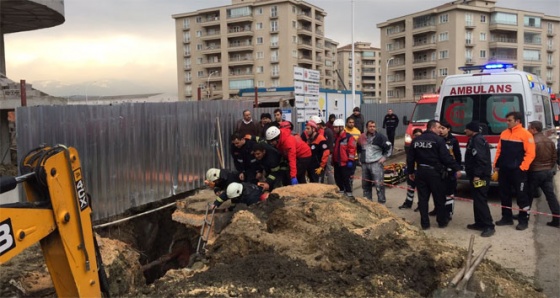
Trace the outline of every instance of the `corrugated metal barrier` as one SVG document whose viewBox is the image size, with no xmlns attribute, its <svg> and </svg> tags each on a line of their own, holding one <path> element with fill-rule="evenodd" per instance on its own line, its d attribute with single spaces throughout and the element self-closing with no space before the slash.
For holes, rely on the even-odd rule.
<svg viewBox="0 0 560 298">
<path fill-rule="evenodd" d="M 274 108 L 252 108 L 252 102 L 226 101 L 204 101 L 199 102 L 147 103 L 135 103 L 106 106 L 91 105 L 22 107 L 16 110 L 16 119 L 18 158 L 23 157 L 31 150 L 43 144 L 52 146 L 58 144 L 75 147 L 79 152 L 88 193 L 92 196 L 95 220 L 123 213 L 127 209 L 153 202 L 202 187 L 206 170 L 211 167 L 219 167 L 218 154 L 220 140 L 217 123 L 219 118 L 224 161 L 227 168 L 233 168 L 229 150 L 230 138 L 237 120 L 241 119 L 243 110 L 248 109 L 252 111 L 254 120 L 258 121 L 262 112 L 272 113 Z M 362 106 L 365 120 L 381 121 L 387 110 L 383 104 L 367 104 Z M 396 114 L 403 113 L 409 108 L 403 105 L 391 105 Z M 296 110 L 292 107 L 292 123 L 296 120 Z M 296 131 L 301 133 L 301 125 L 296 125 Z"/>
</svg>

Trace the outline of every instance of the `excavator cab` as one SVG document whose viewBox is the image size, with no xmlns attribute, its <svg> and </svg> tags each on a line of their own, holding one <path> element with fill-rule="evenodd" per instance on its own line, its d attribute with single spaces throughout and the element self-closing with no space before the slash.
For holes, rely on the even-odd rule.
<svg viewBox="0 0 560 298">
<path fill-rule="evenodd" d="M 32 245 L 39 242 L 58 297 L 95 297 L 108 296 L 108 285 L 93 231 L 91 216 L 92 211 L 90 199 L 86 193 L 80 160 L 76 148 L 59 145 L 53 147 L 43 146 L 31 151 L 22 159 L 19 170 L 21 175 L 17 177 L 0 177 L 0 194 L 13 189 L 22 182 L 27 202 L 22 202 L 0 205 L 0 266 Z"/>
</svg>

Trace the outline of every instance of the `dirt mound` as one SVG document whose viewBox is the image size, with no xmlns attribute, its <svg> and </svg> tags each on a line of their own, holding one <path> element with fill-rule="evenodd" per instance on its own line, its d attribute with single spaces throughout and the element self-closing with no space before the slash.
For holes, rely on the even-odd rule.
<svg viewBox="0 0 560 298">
<path fill-rule="evenodd" d="M 463 266 L 465 251 L 430 238 L 402 220 L 393 216 L 384 206 L 360 198 L 351 200 L 338 195 L 334 187 L 310 184 L 277 189 L 267 201 L 235 212 L 230 222 L 209 245 L 206 255 L 208 263 L 203 269 L 195 272 L 187 269 L 174 270 L 141 292 L 147 295 L 180 296 L 258 296 L 339 297 L 343 296 L 372 297 L 425 297 L 446 286 L 458 270 Z M 528 281 L 492 262 L 484 261 L 475 274 L 477 278 L 468 286 L 470 290 L 476 291 L 485 297 L 545 297 L 534 289 Z"/>
<path fill-rule="evenodd" d="M 136 219 L 97 237 L 109 279 L 112 296 L 127 297 L 192 297 L 209 296 L 232 297 L 427 297 L 439 294 L 438 289 L 445 288 L 456 273 L 464 266 L 466 251 L 433 238 L 390 213 L 384 206 L 361 198 L 351 199 L 338 195 L 334 186 L 314 184 L 278 188 L 267 201 L 248 207 L 239 204 L 233 212 L 216 212 L 213 227 L 216 231 L 209 240 L 205 254 L 205 261 L 195 263 L 192 269 L 171 269 L 162 277 L 147 285 L 141 275 L 142 269 L 150 259 L 144 257 L 156 251 L 147 249 L 151 242 L 160 254 L 174 251 L 173 244 L 181 242 L 196 244 L 207 204 L 212 202 L 216 196 L 210 191 L 204 191 L 177 203 L 177 210 L 171 215 L 172 210 Z M 43 286 L 41 290 L 31 289 L 33 284 L 49 278 L 39 248 L 35 247 L 19 255 L 0 269 L 0 296 L 53 296 L 53 287 Z M 493 262 L 484 260 L 467 286 L 469 290 L 477 292 L 480 297 L 543 297 L 526 278 Z M 125 235 L 122 240 L 128 243 L 105 238 L 110 236 Z M 156 225 L 157 217 L 164 217 L 167 223 Z M 165 244 L 160 236 L 167 236 L 173 245 Z M 145 233 L 132 240 L 132 233 Z M 225 203 L 221 209 L 227 209 L 229 203 Z M 175 231 L 170 219 L 175 219 Z M 23 284 L 24 291 L 16 290 Z"/>
</svg>

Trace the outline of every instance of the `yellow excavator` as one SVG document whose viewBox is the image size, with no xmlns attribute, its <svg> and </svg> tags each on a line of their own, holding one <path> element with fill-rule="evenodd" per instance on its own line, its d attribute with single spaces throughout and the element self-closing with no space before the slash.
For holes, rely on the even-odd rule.
<svg viewBox="0 0 560 298">
<path fill-rule="evenodd" d="M 87 195 L 79 156 L 75 148 L 58 145 L 53 147 L 42 146 L 29 152 L 20 163 L 20 177 L 0 177 L 0 194 L 13 189 L 22 182 L 27 201 L 0 205 L 0 265 L 4 264 L 27 248 L 39 241 L 58 297 L 108 297 L 108 284 L 93 231 L 91 216 L 92 210 L 91 201 Z"/>
</svg>

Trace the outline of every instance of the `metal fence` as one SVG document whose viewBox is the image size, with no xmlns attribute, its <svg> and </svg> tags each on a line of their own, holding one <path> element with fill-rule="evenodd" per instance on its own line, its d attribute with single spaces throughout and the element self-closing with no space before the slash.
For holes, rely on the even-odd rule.
<svg viewBox="0 0 560 298">
<path fill-rule="evenodd" d="M 87 189 L 94 201 L 94 219 L 101 219 L 122 213 L 127 209 L 153 202 L 202 187 L 206 170 L 211 167 L 219 167 L 218 154 L 223 154 L 225 166 L 231 168 L 233 164 L 229 153 L 230 137 L 237 120 L 241 119 L 243 110 L 250 109 L 256 122 L 260 119 L 260 114 L 266 112 L 273 114 L 274 108 L 252 108 L 252 102 L 226 101 L 210 101 L 205 102 L 137 103 L 103 106 L 80 105 L 70 106 L 44 106 L 24 107 L 16 109 L 16 120 L 18 157 L 23 157 L 31 150 L 42 144 L 53 145 L 62 144 L 76 148 L 80 156 Z M 411 114 L 413 104 L 364 104 L 362 108 L 365 120 L 374 120 L 380 124 L 389 107 L 400 117 Z M 292 107 L 292 123 L 296 122 L 297 111 Z M 396 135 L 404 134 L 404 126 L 400 124 Z M 295 131 L 301 133 L 301 125 L 296 125 Z M 223 152 L 218 153 L 222 143 Z"/>
</svg>

